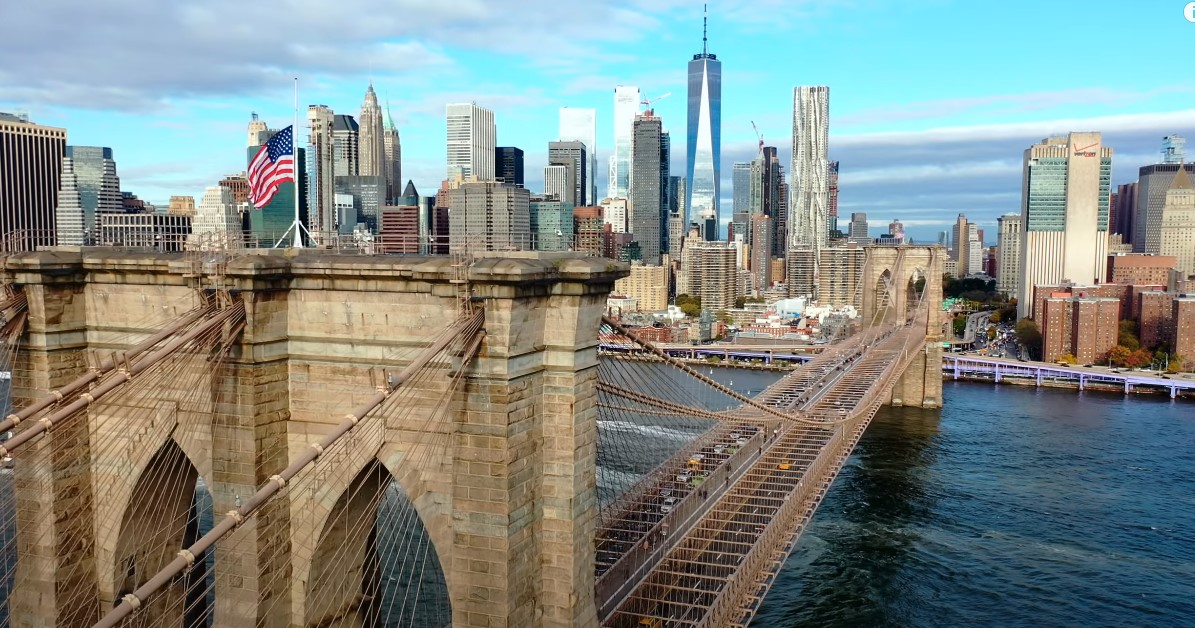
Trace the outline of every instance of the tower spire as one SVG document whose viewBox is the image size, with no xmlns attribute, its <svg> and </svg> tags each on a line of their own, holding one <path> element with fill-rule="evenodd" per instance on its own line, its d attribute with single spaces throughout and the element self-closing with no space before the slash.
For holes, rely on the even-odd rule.
<svg viewBox="0 0 1195 628">
<path fill-rule="evenodd" d="M 708 54 L 707 41 L 708 13 L 708 4 L 703 3 L 703 47 L 702 54 L 704 55 Z"/>
</svg>

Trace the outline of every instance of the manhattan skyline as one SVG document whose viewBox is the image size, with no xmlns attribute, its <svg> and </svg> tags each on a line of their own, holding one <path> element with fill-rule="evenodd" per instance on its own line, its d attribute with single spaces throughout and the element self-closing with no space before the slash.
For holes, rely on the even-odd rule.
<svg viewBox="0 0 1195 628">
<path fill-rule="evenodd" d="M 67 128 L 70 145 L 112 146 L 124 188 L 158 204 L 173 194 L 201 195 L 203 187 L 243 168 L 243 137 L 253 110 L 276 129 L 292 123 L 291 77 L 300 76 L 300 124 L 308 104 L 326 104 L 338 113 L 356 115 L 370 78 L 382 103 L 388 103 L 403 139 L 403 175 L 426 194 L 436 190 L 443 175 L 444 104 L 474 101 L 496 113 L 499 144 L 526 150 L 527 188 L 541 190 L 548 143 L 557 137 L 557 111 L 562 106 L 597 109 L 599 195 L 604 190 L 612 141 L 613 88 L 618 84 L 639 86 L 645 99 L 673 93 L 653 106 L 678 145 L 685 125 L 686 66 L 701 35 L 702 2 L 632 2 L 601 6 L 576 3 L 494 3 L 451 11 L 357 0 L 332 19 L 312 1 L 287 14 L 218 1 L 184 9 L 167 5 L 137 8 L 101 1 L 82 14 L 69 2 L 45 2 L 13 8 L 17 15 L 0 26 L 0 55 L 12 61 L 0 69 L 0 110 L 28 112 L 36 123 Z M 863 211 L 881 221 L 900 219 L 914 238 L 926 242 L 963 212 L 993 235 L 996 217 L 1020 207 L 1020 155 L 1025 148 L 1056 132 L 1099 131 L 1114 151 L 1113 184 L 1134 180 L 1138 166 L 1155 162 L 1164 134 L 1195 135 L 1194 84 L 1159 56 L 1159 42 L 1189 42 L 1195 27 L 1182 17 L 1183 3 L 1088 2 L 1079 8 L 1012 2 L 995 9 L 948 1 L 884 8 L 820 1 L 792 2 L 709 2 L 709 45 L 723 62 L 722 164 L 749 160 L 757 152 L 752 120 L 785 164 L 790 163 L 791 89 L 798 84 L 831 86 L 829 159 L 841 161 L 840 216 Z M 1042 50 L 1007 33 L 1023 32 L 1028 15 L 1091 37 L 1041 66 Z M 733 191 L 729 166 L 722 168 L 720 202 L 730 208 Z M 272 28 L 233 29 L 223 21 L 227 15 Z M 685 150 L 674 144 L 671 171 L 685 172 Z M 139 48 L 114 35 L 130 28 L 144 35 Z M 53 25 L 58 38 L 28 24 Z M 71 29 L 87 30 L 89 37 L 67 37 Z"/>
</svg>

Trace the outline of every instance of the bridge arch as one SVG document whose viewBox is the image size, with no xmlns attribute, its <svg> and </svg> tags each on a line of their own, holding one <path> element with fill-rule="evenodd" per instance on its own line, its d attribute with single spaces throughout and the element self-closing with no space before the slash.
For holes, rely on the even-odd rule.
<svg viewBox="0 0 1195 628">
<path fill-rule="evenodd" d="M 865 316 L 865 325 L 884 325 L 892 322 L 895 318 L 897 296 L 894 289 L 895 280 L 891 269 L 885 268 L 879 275 L 872 286 L 871 302 L 873 306 L 870 315 Z"/>
<path fill-rule="evenodd" d="M 209 503 L 212 484 L 210 446 L 203 434 L 211 429 L 192 420 L 181 423 L 177 404 L 163 401 L 148 407 L 135 407 L 126 401 L 119 405 L 100 407 L 89 416 L 92 442 L 102 444 L 94 449 L 94 467 L 119 470 L 95 476 L 92 483 L 97 513 L 95 530 L 97 583 L 101 606 L 109 607 L 131 590 L 127 585 L 130 557 L 137 578 L 149 578 L 159 567 L 151 569 L 144 557 L 131 556 L 125 543 L 131 534 L 140 534 L 139 526 L 156 526 L 152 543 L 146 548 L 169 549 L 167 561 L 175 556 L 184 537 L 198 530 L 188 528 L 194 513 L 177 509 L 195 507 L 194 501 L 206 492 Z M 165 519 L 145 509 L 155 507 L 164 508 L 179 516 Z M 167 534 L 180 540 L 177 546 L 157 548 L 158 543 L 165 540 Z"/>
<path fill-rule="evenodd" d="M 200 473 L 189 457 L 173 439 L 167 438 L 141 468 L 125 503 L 116 537 L 111 561 L 100 565 L 101 574 L 110 574 L 112 597 L 106 601 L 111 606 L 155 574 L 176 557 L 179 550 L 194 542 L 200 535 L 200 510 L 210 502 L 210 494 L 204 499 L 207 484 L 199 485 Z M 193 628 L 205 626 L 211 599 L 206 593 L 212 584 L 205 557 L 198 557 L 197 566 L 184 577 L 172 582 L 144 605 L 136 620 L 140 626 L 183 626 Z"/>
<path fill-rule="evenodd" d="M 292 519 L 298 537 L 300 527 L 311 531 L 295 546 L 294 613 L 292 624 L 306 626 L 366 626 L 431 624 L 412 620 L 416 613 L 426 619 L 429 609 L 442 626 L 451 623 L 447 568 L 452 541 L 450 515 L 442 506 L 447 501 L 416 463 L 426 445 L 400 451 L 392 443 L 381 444 L 367 434 L 357 438 L 363 441 L 337 461 L 338 468 L 331 476 L 322 478 L 314 492 L 299 490 L 291 513 L 317 513 L 312 520 Z M 433 607 L 414 608 L 418 596 L 435 597 Z"/>
</svg>

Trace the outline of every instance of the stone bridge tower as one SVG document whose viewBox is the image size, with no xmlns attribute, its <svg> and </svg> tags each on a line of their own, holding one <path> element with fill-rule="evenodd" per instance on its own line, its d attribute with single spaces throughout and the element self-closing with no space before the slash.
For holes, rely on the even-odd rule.
<svg viewBox="0 0 1195 628">
<path fill-rule="evenodd" d="M 450 418 L 420 434 L 418 416 L 440 403 L 433 385 L 412 406 L 407 420 L 388 421 L 375 438 L 361 438 L 340 462 L 344 468 L 309 491 L 295 491 L 237 530 L 216 551 L 215 625 L 299 626 L 360 624 L 357 593 L 313 592 L 313 583 L 330 568 L 352 573 L 367 561 L 364 548 L 348 549 L 356 562 L 325 560 L 346 538 L 333 513 L 372 516 L 367 500 L 354 500 L 357 490 L 376 491 L 392 480 L 404 490 L 428 533 L 447 583 L 454 626 L 595 626 L 593 563 L 596 490 L 598 329 L 608 293 L 627 268 L 610 260 L 551 254 L 510 253 L 474 261 L 467 272 L 473 301 L 485 307 L 485 342 L 462 387 L 450 401 Z M 134 434 L 100 433 L 96 413 L 51 432 L 21 454 L 17 468 L 20 558 L 12 608 L 13 626 L 89 626 L 127 590 L 128 568 L 140 579 L 174 557 L 141 553 L 129 541 L 131 530 L 145 529 L 187 507 L 180 499 L 201 477 L 219 514 L 228 511 L 312 441 L 321 437 L 356 400 L 374 393 L 376 367 L 402 367 L 402 350 L 418 349 L 456 318 L 461 297 L 450 258 L 343 256 L 303 252 L 268 252 L 225 261 L 218 282 L 245 305 L 244 327 L 230 356 L 216 368 L 197 368 L 193 379 L 146 394 L 136 407 L 103 410 L 140 418 Z M 120 349 L 139 342 L 198 304 L 200 284 L 212 281 L 185 258 L 99 249 L 14 254 L 2 272 L 29 295 L 29 320 L 13 390 L 17 407 L 72 380 L 88 367 L 88 351 Z M 447 443 L 439 456 L 412 457 L 413 443 L 424 437 L 441 437 Z M 155 508 L 133 509 L 134 496 L 148 493 Z M 150 476 L 175 481 L 146 484 Z"/>
<path fill-rule="evenodd" d="M 925 332 L 925 347 L 893 389 L 891 404 L 938 408 L 942 403 L 942 312 L 942 281 L 946 252 L 943 247 L 911 245 L 889 246 L 866 246 L 866 257 L 861 285 L 863 306 L 861 313 L 863 320 L 877 324 L 893 323 L 908 315 L 920 300 L 925 302 L 929 309 Z"/>
</svg>

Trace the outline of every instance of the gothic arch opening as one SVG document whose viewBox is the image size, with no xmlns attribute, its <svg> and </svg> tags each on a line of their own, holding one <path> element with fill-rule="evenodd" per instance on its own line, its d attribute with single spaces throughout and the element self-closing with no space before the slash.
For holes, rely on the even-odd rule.
<svg viewBox="0 0 1195 628">
<path fill-rule="evenodd" d="M 880 325 L 891 322 L 895 316 L 895 296 L 893 275 L 889 269 L 885 269 L 878 278 L 874 287 L 872 302 L 874 306 L 873 319 L 867 324 Z"/>
<path fill-rule="evenodd" d="M 307 585 L 305 625 L 311 628 L 332 627 L 396 628 L 402 626 L 447 626 L 451 624 L 451 608 L 443 569 L 428 532 L 410 499 L 400 485 L 380 462 L 373 460 L 361 471 L 333 506 L 315 550 Z"/>
<path fill-rule="evenodd" d="M 920 301 L 928 280 L 925 271 L 920 268 L 915 268 L 909 275 L 906 287 L 906 314 L 910 314 L 915 311 Z"/>
<path fill-rule="evenodd" d="M 150 461 L 136 482 L 122 520 L 113 565 L 116 588 L 113 604 L 157 573 L 176 557 L 180 550 L 193 543 L 212 526 L 211 496 L 194 466 L 180 447 L 172 440 L 167 440 Z M 210 626 L 214 601 L 214 557 L 210 553 L 196 557 L 195 566 L 181 578 L 176 579 L 147 601 L 126 625 L 131 626 L 182 626 L 186 628 L 206 628 Z"/>
</svg>

